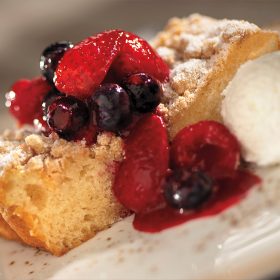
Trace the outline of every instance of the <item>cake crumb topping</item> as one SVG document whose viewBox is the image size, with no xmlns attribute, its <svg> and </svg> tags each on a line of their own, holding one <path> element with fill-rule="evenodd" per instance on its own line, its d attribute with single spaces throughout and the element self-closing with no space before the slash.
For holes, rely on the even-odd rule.
<svg viewBox="0 0 280 280">
<path fill-rule="evenodd" d="M 224 20 L 218 20 L 196 14 L 183 19 L 175 18 L 171 19 L 163 31 L 157 36 L 153 42 L 153 46 L 155 47 L 159 54 L 171 68 L 170 83 L 170 88 L 180 95 L 191 98 L 197 89 L 203 82 L 206 78 L 208 73 L 212 70 L 214 65 L 219 57 L 219 54 L 223 52 L 228 44 L 233 42 L 239 40 L 249 34 L 261 30 L 256 25 L 245 21 L 222 19 Z M 162 102 L 170 106 L 175 101 L 176 95 L 172 99 L 169 91 L 165 91 L 165 95 Z"/>
<path fill-rule="evenodd" d="M 75 157 L 75 155 L 79 157 L 82 156 L 93 158 L 100 158 L 100 160 L 111 162 L 114 161 L 120 161 L 123 157 L 123 142 L 121 138 L 115 136 L 111 133 L 103 133 L 98 136 L 97 143 L 89 147 L 83 142 L 69 142 L 60 138 L 53 132 L 49 137 L 39 134 L 34 131 L 26 129 L 21 129 L 19 130 L 6 130 L 0 139 L 0 153 L 1 157 L 0 164 L 0 168 L 10 168 L 11 165 L 18 166 L 29 169 L 36 170 L 43 168 L 44 165 L 48 166 L 50 170 L 58 168 L 61 162 L 67 160 L 67 158 Z"/>
</svg>

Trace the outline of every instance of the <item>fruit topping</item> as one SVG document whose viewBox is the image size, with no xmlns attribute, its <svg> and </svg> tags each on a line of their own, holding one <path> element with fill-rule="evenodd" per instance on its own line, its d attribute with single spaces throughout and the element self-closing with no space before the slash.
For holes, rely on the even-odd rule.
<svg viewBox="0 0 280 280">
<path fill-rule="evenodd" d="M 47 135 L 53 131 L 66 140 L 84 141 L 89 145 L 96 141 L 98 132 L 107 131 L 118 133 L 125 141 L 125 157 L 118 167 L 113 187 L 116 198 L 128 209 L 135 212 L 134 226 L 139 230 L 154 232 L 196 218 L 219 213 L 243 198 L 251 187 L 260 182 L 258 177 L 240 169 L 240 147 L 238 142 L 225 126 L 213 121 L 203 121 L 180 130 L 171 144 L 169 163 L 169 145 L 167 131 L 160 116 L 151 112 L 160 113 L 158 109 L 162 93 L 161 82 L 167 81 L 169 74 L 168 67 L 147 42 L 133 34 L 119 30 L 112 30 L 88 38 L 74 47 L 70 42 L 59 42 L 46 48 L 42 55 L 40 65 L 44 77 L 32 80 L 20 80 L 13 85 L 12 90 L 7 96 L 7 105 L 20 124 L 33 124 L 38 127 Z"/>
<path fill-rule="evenodd" d="M 108 71 L 110 66 L 117 55 L 119 50 L 119 33 L 114 31 L 110 31 L 101 33 L 94 37 L 90 37 L 83 41 L 67 52 L 61 60 L 56 72 L 55 83 L 56 87 L 62 92 L 75 96 L 90 96 L 93 92 L 101 83 L 104 79 Z"/>
<path fill-rule="evenodd" d="M 54 88 L 52 88 L 44 98 L 42 102 L 42 108 L 44 116 L 48 115 L 47 114 L 48 106 L 56 100 L 56 99 L 60 97 L 65 96 L 65 95 L 59 92 Z"/>
<path fill-rule="evenodd" d="M 6 105 L 9 109 L 11 113 L 18 121 L 20 125 L 27 124 L 33 124 L 34 119 L 42 119 L 42 114 L 41 105 L 44 98 L 51 89 L 51 88 L 47 81 L 43 78 L 38 78 L 31 80 L 20 80 L 15 83 L 12 87 L 10 92 L 6 96 Z"/>
<path fill-rule="evenodd" d="M 119 54 L 117 58 L 113 63 L 112 68 L 121 80 L 125 77 L 129 75 L 141 72 L 148 74 L 155 78 L 161 82 L 168 80 L 169 76 L 169 68 L 162 59 L 153 49 L 148 43 L 148 42 L 132 33 L 127 32 L 123 31 L 115 31 L 123 34 L 120 38 L 120 50 Z"/>
<path fill-rule="evenodd" d="M 167 179 L 164 188 L 166 201 L 171 207 L 184 210 L 191 209 L 195 209 L 201 206 L 210 197 L 213 192 L 213 180 L 202 171 L 190 172 L 184 169 L 174 170 Z"/>
<path fill-rule="evenodd" d="M 123 88 L 116 84 L 104 84 L 97 89 L 94 93 L 92 97 L 92 106 L 95 113 L 96 123 L 100 129 L 109 131 L 116 132 L 124 128 L 130 123 L 131 117 L 131 111 L 130 106 L 129 97 L 127 93 Z"/>
<path fill-rule="evenodd" d="M 57 99 L 48 107 L 47 120 L 49 126 L 62 137 L 68 139 L 73 139 L 76 133 L 80 131 L 83 127 L 87 125 L 89 121 L 89 111 L 87 105 L 83 102 L 73 97 L 67 96 L 69 97 L 61 97 Z"/>
<path fill-rule="evenodd" d="M 122 136 L 127 136 L 135 123 L 141 116 L 133 113 L 145 113 L 154 111 L 160 102 L 161 90 L 160 82 L 167 81 L 169 74 L 168 67 L 147 42 L 135 35 L 121 30 L 111 30 L 86 39 L 74 47 L 72 43 L 65 41 L 58 42 L 49 46 L 43 51 L 40 62 L 40 69 L 44 77 L 33 81 L 20 81 L 15 84 L 13 90 L 7 96 L 7 103 L 12 113 L 18 120 L 20 124 L 32 124 L 46 135 L 53 131 L 57 132 L 62 137 L 69 140 L 85 140 L 89 144 L 93 143 L 97 133 L 104 130 L 117 133 Z M 120 83 L 125 80 L 124 85 Z"/>
<path fill-rule="evenodd" d="M 126 140 L 125 145 L 125 158 L 121 164 L 117 173 L 113 187 L 114 192 L 118 200 L 127 208 L 135 212 L 145 212 L 155 207 L 158 207 L 164 200 L 162 186 L 167 172 L 169 155 L 168 150 L 168 142 L 166 129 L 160 117 L 149 114 L 140 119 L 135 126 Z"/>
<path fill-rule="evenodd" d="M 236 139 L 229 131 L 226 127 L 219 123 L 212 121 L 203 121 L 187 127 L 181 130 L 176 136 L 171 147 L 171 162 L 173 168 L 184 168 L 191 171 L 206 171 L 208 175 L 214 178 L 226 177 L 231 175 L 235 171 L 239 164 L 240 154 L 240 148 Z"/>
<path fill-rule="evenodd" d="M 171 227 L 173 227 L 192 220 L 204 217 L 214 216 L 233 206 L 245 198 L 250 189 L 260 183 L 260 179 L 256 176 L 248 172 L 241 171 L 237 171 L 232 178 L 225 178 L 219 182 L 220 187 L 212 194 L 210 199 L 199 208 L 194 211 L 190 211 L 182 212 L 168 206 L 148 213 L 144 213 L 136 214 L 133 223 L 135 229 L 146 232 L 155 233 Z"/>
<path fill-rule="evenodd" d="M 223 125 L 213 121 L 203 121 L 185 128 L 175 137 L 170 151 L 171 155 L 171 170 L 168 170 L 168 145 L 165 128 L 159 116 L 153 115 L 148 115 L 139 120 L 128 137 L 125 146 L 125 158 L 119 168 L 113 187 L 114 192 L 118 200 L 127 208 L 135 212 L 133 224 L 136 229 L 147 232 L 157 232 L 193 219 L 217 214 L 232 206 L 244 198 L 251 188 L 260 183 L 260 179 L 249 172 L 241 170 L 239 164 L 240 148 L 236 139 Z"/>
<path fill-rule="evenodd" d="M 65 53 L 58 66 L 56 71 L 55 84 L 59 91 L 63 92 L 70 95 L 81 97 L 89 97 L 98 87 L 104 80 L 112 81 L 112 77 L 117 77 L 115 82 L 123 79 L 128 75 L 140 72 L 144 72 L 152 76 L 162 82 L 168 79 L 169 73 L 169 68 L 146 41 L 131 33 L 119 30 L 111 30 L 89 38 L 83 41 Z M 108 72 L 111 78 L 105 79 Z"/>
<path fill-rule="evenodd" d="M 84 141 L 87 145 L 91 145 L 95 143 L 97 139 L 98 130 L 97 126 L 91 123 L 89 123 L 88 126 L 86 126 L 79 131 L 74 135 L 71 136 L 73 137 L 67 140 Z"/>
<path fill-rule="evenodd" d="M 134 111 L 142 113 L 152 112 L 159 105 L 162 92 L 161 86 L 160 86 L 159 82 L 150 76 L 144 73 L 134 74 L 129 76 L 123 83 L 123 87 L 127 90 L 128 94 L 129 94 L 132 105 Z"/>
<path fill-rule="evenodd" d="M 73 44 L 67 41 L 60 41 L 62 42 L 57 42 L 47 47 L 43 52 L 41 56 L 40 63 L 40 68 L 42 72 L 42 75 L 46 77 L 47 80 L 51 83 L 53 83 L 54 74 L 56 70 L 58 64 L 60 60 L 64 54 L 67 50 L 73 47 Z"/>
</svg>

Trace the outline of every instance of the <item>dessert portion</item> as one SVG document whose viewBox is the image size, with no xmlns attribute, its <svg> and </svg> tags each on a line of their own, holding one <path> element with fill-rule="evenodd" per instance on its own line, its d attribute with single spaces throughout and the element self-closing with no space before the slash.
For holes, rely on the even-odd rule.
<svg viewBox="0 0 280 280">
<path fill-rule="evenodd" d="M 265 55 L 255 60 L 246 63 L 240 67 L 237 73 L 225 90 L 223 94 L 225 95 L 222 106 L 222 113 L 224 121 L 227 126 L 237 138 L 243 147 L 243 155 L 246 161 L 256 163 L 261 166 L 275 164 L 280 162 L 280 147 L 279 143 L 280 135 L 279 129 L 280 121 L 280 85 L 279 81 L 280 63 L 280 52 L 273 52 L 275 53 Z"/>
<path fill-rule="evenodd" d="M 133 34 L 122 30 L 107 31 L 88 38 L 74 46 L 71 42 L 58 42 L 46 48 L 42 55 L 40 65 L 43 77 L 15 82 L 7 96 L 6 104 L 20 125 L 32 125 L 32 130 L 25 129 L 5 133 L 0 140 L 1 165 L 0 184 L 0 234 L 46 250 L 56 255 L 61 255 L 127 215 L 135 212 L 134 227 L 145 232 L 156 232 L 195 218 L 217 214 L 238 202 L 245 197 L 249 190 L 260 183 L 260 179 L 240 165 L 241 149 L 238 141 L 226 126 L 216 121 L 222 121 L 221 112 L 222 92 L 241 64 L 260 55 L 279 49 L 279 37 L 276 33 L 262 30 L 252 24 L 243 21 L 217 20 L 198 15 L 183 19 L 173 19 L 154 41 L 154 45 L 159 54 L 144 40 Z"/>
<path fill-rule="evenodd" d="M 171 138 L 174 138 L 177 132 L 187 125 L 192 124 L 204 119 L 221 121 L 221 104 L 222 98 L 221 93 L 233 77 L 240 65 L 247 61 L 279 49 L 279 35 L 275 32 L 263 30 L 255 25 L 245 21 L 231 20 L 219 20 L 195 14 L 183 19 L 175 18 L 170 20 L 166 27 L 154 40 L 153 45 L 162 58 L 167 62 L 171 69 L 170 80 L 165 89 L 162 101 L 166 108 L 168 121 L 167 124 Z"/>
<path fill-rule="evenodd" d="M 6 96 L 7 100 L 6 104 L 20 125 L 33 125 L 33 131 L 26 130 L 7 133 L 0 138 L 2 160 L 0 182 L 0 208 L 2 219 L 0 226 L 2 235 L 10 239 L 20 240 L 29 245 L 47 250 L 56 255 L 61 255 L 95 235 L 99 231 L 104 229 L 131 213 L 130 209 L 124 208 L 114 195 L 112 187 L 119 164 L 124 159 L 124 140 L 139 120 L 149 113 L 155 111 L 162 95 L 161 82 L 168 80 L 169 68 L 145 41 L 137 36 L 124 31 L 112 30 L 89 38 L 73 47 L 72 43 L 62 41 L 49 46 L 43 52 L 40 64 L 43 76 L 30 80 L 19 80 L 13 85 L 11 90 Z"/>
</svg>

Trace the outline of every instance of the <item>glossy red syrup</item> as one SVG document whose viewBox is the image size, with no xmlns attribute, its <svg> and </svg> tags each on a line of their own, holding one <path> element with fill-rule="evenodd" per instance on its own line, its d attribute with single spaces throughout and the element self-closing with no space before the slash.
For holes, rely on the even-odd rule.
<svg viewBox="0 0 280 280">
<path fill-rule="evenodd" d="M 180 214 L 180 212 L 167 206 L 164 208 L 145 214 L 136 214 L 133 223 L 135 229 L 145 232 L 154 233 L 159 232 L 165 229 L 199 218 L 216 215 L 240 202 L 246 195 L 250 189 L 260 183 L 260 179 L 256 176 L 248 172 L 242 171 L 237 171 L 235 178 L 219 180 L 217 190 L 210 200 L 200 209 Z"/>
</svg>

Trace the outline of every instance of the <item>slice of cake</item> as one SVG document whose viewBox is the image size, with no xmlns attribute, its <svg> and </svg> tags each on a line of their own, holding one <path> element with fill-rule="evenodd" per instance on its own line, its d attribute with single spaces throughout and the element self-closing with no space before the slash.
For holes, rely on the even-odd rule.
<svg viewBox="0 0 280 280">
<path fill-rule="evenodd" d="M 95 235 L 98 231 L 103 230 L 130 213 L 117 200 L 112 190 L 119 167 L 123 174 L 128 174 L 129 182 L 118 176 L 119 190 L 125 198 L 121 201 L 137 203 L 137 207 L 127 207 L 134 211 L 151 206 L 136 200 L 145 199 L 144 194 L 153 194 L 153 183 L 157 184 L 157 195 L 162 195 L 161 184 L 168 165 L 168 143 L 165 126 L 160 117 L 153 115 L 156 111 L 163 116 L 172 140 L 176 133 L 187 125 L 202 120 L 220 120 L 221 93 L 242 63 L 279 48 L 279 38 L 276 33 L 262 30 L 252 24 L 243 21 L 217 20 L 198 15 L 193 15 L 187 18 L 171 20 L 164 31 L 157 36 L 154 42 L 154 46 L 166 64 L 144 40 L 130 33 L 118 30 L 106 32 L 89 38 L 75 46 L 65 42 L 50 46 L 43 54 L 42 72 L 46 79 L 22 80 L 14 85 L 8 97 L 8 103 L 11 111 L 21 124 L 39 123 L 42 133 L 16 131 L 4 134 L 0 140 L 1 165 L 0 188 L 0 210 L 2 217 L 0 221 L 0 234 L 5 237 L 18 240 L 32 246 L 41 248 L 57 255 L 61 255 Z M 207 130 L 209 126 L 225 134 L 233 144 L 233 152 L 229 154 L 229 169 L 235 168 L 239 153 L 234 141 L 226 130 L 219 125 L 209 122 L 202 125 Z M 135 190 L 139 197 L 133 197 L 133 190 L 128 194 L 122 190 L 122 184 L 137 184 L 139 179 L 150 185 L 151 189 L 145 190 L 146 185 L 139 185 Z M 139 126 L 142 133 L 136 132 L 138 124 L 135 120 L 149 114 Z M 140 177 L 135 179 L 122 166 L 132 169 Z M 164 163 L 157 163 L 155 154 L 150 154 L 155 149 Z M 162 202 L 162 197 L 153 200 L 153 207 Z M 148 139 L 151 132 L 156 134 L 151 144 Z M 127 158 L 134 164 L 121 165 Z M 129 150 L 136 155 L 136 159 L 126 154 Z M 146 167 L 142 169 L 139 163 L 141 159 Z M 169 81 L 169 70 L 166 63 L 172 68 Z M 146 143 L 138 143 L 139 139 L 145 139 Z M 144 172 L 153 167 L 155 172 Z M 142 151 L 148 152 L 144 159 Z M 159 83 L 163 84 L 163 95 Z M 121 78 L 128 76 L 124 83 Z M 159 110 L 155 110 L 159 104 Z"/>
<path fill-rule="evenodd" d="M 0 185 L 1 211 L 4 221 L 1 219 L 1 235 L 10 239 L 19 239 L 29 245 L 47 250 L 56 255 L 60 255 L 95 235 L 99 231 L 104 229 L 129 214 L 116 200 L 112 192 L 112 183 L 116 170 L 117 163 L 123 159 L 123 144 L 121 138 L 108 134 L 101 134 L 98 138 L 97 143 L 91 147 L 86 147 L 83 143 L 68 142 L 62 139 L 57 139 L 30 133 L 8 132 L 0 139 L 1 151 L 1 170 Z"/>
<path fill-rule="evenodd" d="M 153 43 L 153 45 L 164 60 L 168 63 L 171 68 L 170 81 L 166 86 L 164 93 L 163 103 L 167 110 L 168 125 L 172 139 L 179 130 L 187 125 L 204 119 L 221 120 L 221 102 L 222 98 L 221 93 L 225 88 L 234 75 L 241 64 L 264 54 L 278 50 L 280 45 L 279 41 L 279 37 L 276 32 L 266 31 L 261 29 L 255 25 L 245 21 L 231 20 L 219 20 L 195 14 L 187 18 L 180 19 L 178 18 L 171 19 L 163 31 L 158 34 Z"/>
</svg>

